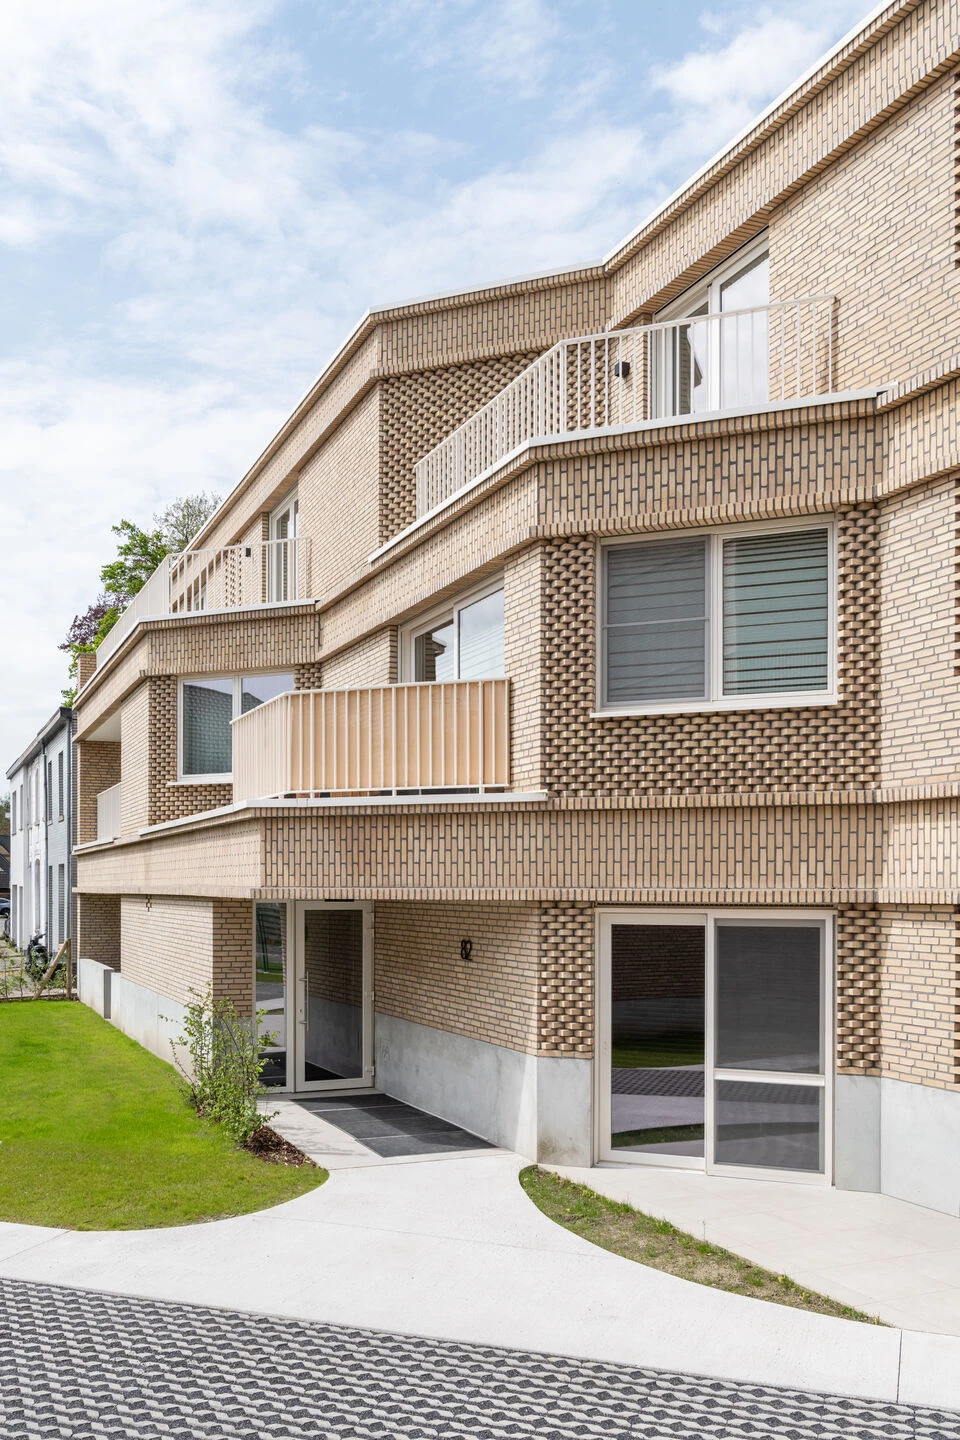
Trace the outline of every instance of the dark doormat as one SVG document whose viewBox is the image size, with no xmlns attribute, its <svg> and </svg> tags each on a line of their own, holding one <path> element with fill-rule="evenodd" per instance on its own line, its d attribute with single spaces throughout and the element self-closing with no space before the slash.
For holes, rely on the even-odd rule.
<svg viewBox="0 0 960 1440">
<path fill-rule="evenodd" d="M 296 1103 L 355 1138 L 376 1154 L 384 1158 L 445 1153 L 466 1150 L 493 1148 L 490 1143 L 453 1124 L 384 1095 L 369 1094 L 360 1096 L 336 1096 L 298 1099 Z"/>
</svg>

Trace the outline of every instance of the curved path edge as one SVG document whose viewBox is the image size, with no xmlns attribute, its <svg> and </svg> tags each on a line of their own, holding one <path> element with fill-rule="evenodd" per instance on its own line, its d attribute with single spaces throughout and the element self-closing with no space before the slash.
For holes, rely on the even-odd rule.
<svg viewBox="0 0 960 1440">
<path fill-rule="evenodd" d="M 0 1223 L 0 1275 L 89 1290 L 659 1369 L 713 1378 L 960 1411 L 960 1337 L 878 1327 L 835 1319 L 709 1289 L 610 1254 L 558 1226 L 535 1207 L 517 1182 L 523 1159 L 503 1151 L 334 1170 L 323 1186 L 271 1210 L 206 1224 L 149 1231 L 79 1232 Z"/>
</svg>

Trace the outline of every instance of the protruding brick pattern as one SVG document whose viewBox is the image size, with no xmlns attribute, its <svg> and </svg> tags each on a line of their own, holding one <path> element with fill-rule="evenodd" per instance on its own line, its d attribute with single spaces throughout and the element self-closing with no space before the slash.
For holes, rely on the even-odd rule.
<svg viewBox="0 0 960 1440">
<path fill-rule="evenodd" d="M 415 463 L 504 388 L 535 358 L 536 351 L 525 352 L 417 373 L 392 376 L 382 381 L 381 408 L 381 492 L 380 539 L 383 543 L 416 518 Z"/>
<path fill-rule="evenodd" d="M 540 924 L 540 970 L 538 1012 L 538 1050 L 541 1055 L 592 1055 L 594 1044 L 594 981 L 595 915 L 589 905 L 557 904 L 542 906 Z"/>
<path fill-rule="evenodd" d="M 221 783 L 195 784 L 176 784 L 177 774 L 177 678 L 173 675 L 153 678 L 150 682 L 149 724 L 150 728 L 150 824 L 156 824 L 230 804 L 232 798 L 232 785 Z"/>
<path fill-rule="evenodd" d="M 560 794 L 714 793 L 826 787 L 849 788 L 876 783 L 878 764 L 879 671 L 878 662 L 879 570 L 877 511 L 867 505 L 846 511 L 837 518 L 839 573 L 838 659 L 840 703 L 833 707 L 591 719 L 597 696 L 596 606 L 598 550 L 593 539 L 578 537 L 550 542 L 545 551 L 546 662 L 544 681 L 544 768 L 547 787 Z"/>
<path fill-rule="evenodd" d="M 878 909 L 868 906 L 841 906 L 837 912 L 836 927 L 836 977 L 837 1011 L 836 1034 L 837 1070 L 845 1073 L 880 1074 L 881 927 Z"/>
<path fill-rule="evenodd" d="M 323 680 L 323 666 L 321 662 L 317 661 L 309 664 L 298 665 L 295 669 L 295 690 L 310 690 L 322 688 Z"/>
</svg>

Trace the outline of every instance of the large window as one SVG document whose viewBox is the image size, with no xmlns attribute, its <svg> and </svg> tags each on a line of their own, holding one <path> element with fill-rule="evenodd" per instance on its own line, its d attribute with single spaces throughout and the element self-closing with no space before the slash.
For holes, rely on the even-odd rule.
<svg viewBox="0 0 960 1440">
<path fill-rule="evenodd" d="M 812 703 L 833 698 L 833 593 L 832 526 L 821 524 L 798 527 L 766 527 L 744 531 L 675 534 L 666 538 L 612 544 L 603 549 L 602 708 L 609 710 L 681 710 L 703 706 L 738 708 L 746 704 Z"/>
<path fill-rule="evenodd" d="M 294 688 L 294 677 L 290 672 L 237 677 L 195 678 L 180 682 L 180 778 L 198 780 L 229 780 L 232 770 L 232 720 L 271 699 Z"/>
<path fill-rule="evenodd" d="M 502 584 L 482 592 L 475 592 L 434 617 L 429 623 L 413 627 L 405 634 L 404 679 L 424 682 L 495 678 L 504 675 L 504 595 Z"/>
</svg>

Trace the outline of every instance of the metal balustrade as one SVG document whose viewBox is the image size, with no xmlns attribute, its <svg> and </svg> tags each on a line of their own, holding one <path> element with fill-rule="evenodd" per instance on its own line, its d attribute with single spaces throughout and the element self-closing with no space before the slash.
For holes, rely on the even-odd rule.
<svg viewBox="0 0 960 1440">
<path fill-rule="evenodd" d="M 120 835 L 121 828 L 120 815 L 120 803 L 121 787 L 119 783 L 98 793 L 97 798 L 97 841 L 104 841 L 113 839 Z"/>
<path fill-rule="evenodd" d="M 235 609 L 307 598 L 309 588 L 310 538 L 300 537 L 189 551 L 165 558 L 126 608 L 96 651 L 97 667 L 102 666 L 140 620 L 202 611 Z"/>
<path fill-rule="evenodd" d="M 479 478 L 529 440 L 555 438 L 591 430 L 826 395 L 833 389 L 835 298 L 819 295 L 741 311 L 699 315 L 626 330 L 563 340 L 539 357 L 499 394 L 416 464 L 418 519 Z"/>
<path fill-rule="evenodd" d="M 509 680 L 484 680 L 410 684 L 346 690 L 295 691 L 278 696 L 233 721 L 233 793 L 235 802 L 274 797 L 400 794 L 410 792 L 503 789 L 509 785 Z"/>
</svg>

